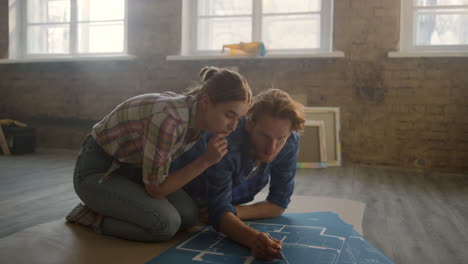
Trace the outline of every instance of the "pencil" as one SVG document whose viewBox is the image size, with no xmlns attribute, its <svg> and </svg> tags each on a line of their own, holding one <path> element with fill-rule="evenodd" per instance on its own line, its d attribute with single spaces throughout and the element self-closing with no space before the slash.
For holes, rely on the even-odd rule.
<svg viewBox="0 0 468 264">
<path fill-rule="evenodd" d="M 284 254 L 281 250 L 278 250 L 283 259 L 286 264 L 290 264 L 289 263 L 286 258 Z"/>
<path fill-rule="evenodd" d="M 284 254 L 281 250 L 278 250 L 278 251 L 283 259 L 283 260 L 286 264 L 290 264 L 289 263 L 286 258 Z M 272 239 L 271 235 L 267 232 L 266 233 L 270 239 Z"/>
</svg>

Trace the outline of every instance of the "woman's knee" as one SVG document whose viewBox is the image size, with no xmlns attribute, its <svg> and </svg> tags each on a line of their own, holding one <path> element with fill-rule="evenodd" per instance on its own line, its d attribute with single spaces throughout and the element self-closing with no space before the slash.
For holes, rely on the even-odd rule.
<svg viewBox="0 0 468 264">
<path fill-rule="evenodd" d="M 152 220 L 148 229 L 148 232 L 152 238 L 153 241 L 163 241 L 171 239 L 177 232 L 181 226 L 182 220 L 180 215 L 176 213 L 170 214 L 166 214 L 162 215 L 155 212 L 153 214 Z"/>
<path fill-rule="evenodd" d="M 181 229 L 189 228 L 197 224 L 198 220 L 198 213 L 199 209 L 195 201 L 186 193 L 182 190 L 178 190 L 172 194 L 167 197 L 168 200 L 177 211 L 180 216 L 181 220 Z"/>
</svg>

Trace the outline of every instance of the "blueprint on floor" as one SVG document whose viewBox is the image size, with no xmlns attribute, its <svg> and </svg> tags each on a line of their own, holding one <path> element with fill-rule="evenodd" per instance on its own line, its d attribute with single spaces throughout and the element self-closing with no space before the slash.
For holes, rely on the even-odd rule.
<svg viewBox="0 0 468 264">
<path fill-rule="evenodd" d="M 379 264 L 394 263 L 353 229 L 352 225 L 345 223 L 337 214 L 330 212 L 318 212 L 314 213 L 286 214 L 278 218 L 249 221 L 244 222 L 249 226 L 261 232 L 268 232 L 270 236 L 283 241 L 283 252 L 288 262 L 292 264 L 362 264 L 366 263 Z M 195 263 L 199 264 L 208 263 L 237 263 L 251 264 L 258 263 L 285 263 L 281 260 L 269 261 L 257 260 L 250 256 L 250 250 L 226 238 L 223 234 L 216 232 L 209 226 L 197 233 L 149 261 L 148 264 L 161 263 Z"/>
</svg>

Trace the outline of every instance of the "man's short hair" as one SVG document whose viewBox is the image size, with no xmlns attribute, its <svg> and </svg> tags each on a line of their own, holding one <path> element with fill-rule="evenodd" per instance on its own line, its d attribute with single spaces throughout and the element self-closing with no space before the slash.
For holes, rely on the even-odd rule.
<svg viewBox="0 0 468 264">
<path fill-rule="evenodd" d="M 290 97 L 288 93 L 279 89 L 269 89 L 260 93 L 253 98 L 253 104 L 247 115 L 248 120 L 254 124 L 263 115 L 268 115 L 275 118 L 288 119 L 291 121 L 291 130 L 299 132 L 303 130 L 305 121 L 304 114 L 304 107 L 301 103 L 297 102 Z"/>
</svg>

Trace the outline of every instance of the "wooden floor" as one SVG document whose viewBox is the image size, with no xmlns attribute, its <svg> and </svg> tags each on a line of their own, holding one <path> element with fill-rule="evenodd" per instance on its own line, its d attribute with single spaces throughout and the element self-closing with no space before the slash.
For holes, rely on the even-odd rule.
<svg viewBox="0 0 468 264">
<path fill-rule="evenodd" d="M 468 175 L 461 175 L 434 173 L 422 173 L 399 169 L 371 167 L 348 164 L 342 167 L 322 169 L 299 170 L 296 177 L 295 195 L 324 196 L 357 200 L 366 203 L 363 227 L 364 237 L 380 249 L 397 263 L 468 263 L 468 198 Z M 74 192 L 72 184 L 72 173 L 77 150 L 41 150 L 31 155 L 6 157 L 0 155 L 0 238 L 28 227 L 64 217 L 72 207 L 79 202 Z"/>
</svg>

